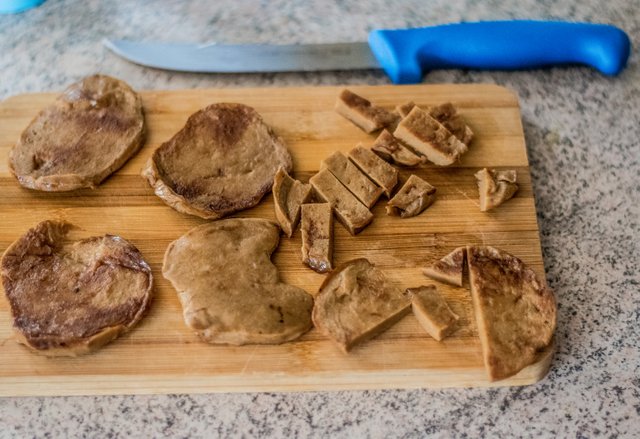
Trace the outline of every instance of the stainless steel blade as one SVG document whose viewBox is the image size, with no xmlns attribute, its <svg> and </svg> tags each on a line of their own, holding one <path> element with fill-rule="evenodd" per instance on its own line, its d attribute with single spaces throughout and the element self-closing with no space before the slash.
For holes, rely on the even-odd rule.
<svg viewBox="0 0 640 439">
<path fill-rule="evenodd" d="M 171 43 L 137 42 L 122 40 L 103 40 L 104 44 L 115 53 L 135 63 L 151 67 L 178 71 L 231 73 L 246 72 L 266 72 L 344 70 L 381 68 L 371 52 L 367 43 L 306 44 L 280 45 L 255 44 L 239 45 L 210 44 L 204 45 Z"/>
</svg>

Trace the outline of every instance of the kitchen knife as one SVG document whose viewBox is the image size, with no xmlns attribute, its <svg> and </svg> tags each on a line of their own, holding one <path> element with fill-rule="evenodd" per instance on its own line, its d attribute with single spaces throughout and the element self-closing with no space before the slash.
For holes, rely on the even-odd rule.
<svg viewBox="0 0 640 439">
<path fill-rule="evenodd" d="M 241 45 L 138 42 L 119 40 L 105 40 L 104 44 L 117 54 L 137 64 L 176 71 L 225 73 L 339 70 L 382 68 L 394 83 L 416 83 L 422 80 L 423 73 L 430 70 L 446 68 L 489 69 L 511 70 L 572 64 L 584 64 L 595 68 L 607 75 L 616 75 L 624 68 L 630 53 L 630 40 L 623 30 L 611 25 L 546 21 L 513 20 L 460 23 L 409 29 L 387 30 L 374 30 L 369 34 L 368 43 L 305 44 L 281 45 L 253 44 Z"/>
</svg>

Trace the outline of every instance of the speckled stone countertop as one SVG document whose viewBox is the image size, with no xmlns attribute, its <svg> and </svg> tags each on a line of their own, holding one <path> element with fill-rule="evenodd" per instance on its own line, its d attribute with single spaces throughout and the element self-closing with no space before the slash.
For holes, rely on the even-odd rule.
<svg viewBox="0 0 640 439">
<path fill-rule="evenodd" d="M 507 86 L 519 93 L 531 167 L 548 282 L 556 293 L 559 304 L 557 340 L 558 350 L 548 377 L 538 384 L 520 388 L 190 395 L 17 398 L 0 398 L 0 437 L 148 437 L 277 436 L 386 437 L 390 436 L 483 437 L 637 437 L 640 433 L 640 141 L 640 73 L 637 53 L 633 53 L 627 70 L 613 79 L 583 67 L 517 72 L 436 71 L 425 76 L 425 83 L 489 82 Z M 43 6 L 19 15 L 0 16 L 0 99 L 23 92 L 59 90 L 88 73 L 101 72 L 122 78 L 138 89 L 390 83 L 382 73 L 373 71 L 294 74 L 232 75 L 179 74 L 147 69 L 128 63 L 108 52 L 100 43 L 103 37 L 211 42 L 318 42 L 363 40 L 370 29 L 425 25 L 465 20 L 517 18 L 551 18 L 612 23 L 626 30 L 637 48 L 640 44 L 640 9 L 635 0 L 534 1 L 528 0 L 337 1 L 199 1 L 48 0 Z"/>
</svg>

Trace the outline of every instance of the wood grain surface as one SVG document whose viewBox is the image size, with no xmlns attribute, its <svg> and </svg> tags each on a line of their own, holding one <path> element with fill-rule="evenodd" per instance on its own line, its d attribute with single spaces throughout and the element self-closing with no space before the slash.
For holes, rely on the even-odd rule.
<svg viewBox="0 0 640 439">
<path fill-rule="evenodd" d="M 108 233 L 121 235 L 136 245 L 151 265 L 155 279 L 155 298 L 148 316 L 130 332 L 93 355 L 75 358 L 48 358 L 34 354 L 12 340 L 11 318 L 5 296 L 0 297 L 0 395 L 44 395 L 307 390 L 526 385 L 540 380 L 549 369 L 553 348 L 541 353 L 539 361 L 512 378 L 490 384 L 486 377 L 468 289 L 437 285 L 460 318 L 459 330 L 442 342 L 435 341 L 424 332 L 411 314 L 385 333 L 346 355 L 314 329 L 295 342 L 274 346 L 217 346 L 204 344 L 184 325 L 177 295 L 160 271 L 166 245 L 205 220 L 175 212 L 156 197 L 139 172 L 152 151 L 179 130 L 191 113 L 214 102 L 238 102 L 253 106 L 285 141 L 292 154 L 296 178 L 305 181 L 319 169 L 320 161 L 335 150 L 347 151 L 360 142 L 368 146 L 375 140 L 332 111 L 340 87 L 221 89 L 141 92 L 148 122 L 148 139 L 142 150 L 99 188 L 65 193 L 46 193 L 22 189 L 8 171 L 7 154 L 31 119 L 57 96 L 51 93 L 14 96 L 0 104 L 0 252 L 36 223 L 46 219 L 64 219 L 78 226 L 73 236 L 83 237 Z M 437 187 L 437 200 L 420 216 L 408 219 L 386 216 L 383 197 L 373 208 L 374 222 L 354 238 L 336 221 L 335 227 L 335 263 L 366 256 L 402 288 L 434 283 L 422 275 L 421 268 L 458 246 L 470 243 L 494 245 L 519 257 L 545 279 L 526 150 L 517 96 L 507 89 L 489 84 L 467 85 L 366 86 L 349 88 L 388 109 L 411 99 L 421 106 L 453 101 L 476 134 L 468 153 L 456 164 L 447 168 L 429 166 L 418 170 L 401 172 L 402 180 L 415 173 Z M 491 213 L 480 213 L 474 172 L 483 167 L 517 169 L 520 189 L 514 198 Z M 300 264 L 300 233 L 299 229 L 290 240 L 283 236 L 273 258 L 284 280 L 315 295 L 323 277 Z M 256 207 L 236 216 L 275 218 L 270 194 Z"/>
</svg>

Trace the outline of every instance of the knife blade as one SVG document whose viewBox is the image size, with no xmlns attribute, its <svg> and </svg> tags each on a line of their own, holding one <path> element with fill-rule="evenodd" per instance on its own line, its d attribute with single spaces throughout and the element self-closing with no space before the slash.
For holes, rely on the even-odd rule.
<svg viewBox="0 0 640 439">
<path fill-rule="evenodd" d="M 368 43 L 300 44 L 283 45 L 251 44 L 240 45 L 143 42 L 120 40 L 105 40 L 104 44 L 117 54 L 135 63 L 151 67 L 178 71 L 227 73 L 340 70 L 382 68 L 394 83 L 419 83 L 426 71 L 445 68 L 508 70 L 579 64 L 590 66 L 607 75 L 616 75 L 626 66 L 631 47 L 629 38 L 625 32 L 613 25 L 551 21 L 512 20 L 457 23 L 411 29 L 375 30 L 369 34 Z"/>
</svg>

